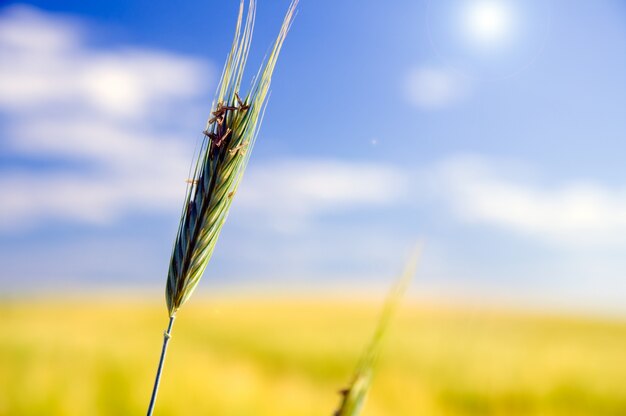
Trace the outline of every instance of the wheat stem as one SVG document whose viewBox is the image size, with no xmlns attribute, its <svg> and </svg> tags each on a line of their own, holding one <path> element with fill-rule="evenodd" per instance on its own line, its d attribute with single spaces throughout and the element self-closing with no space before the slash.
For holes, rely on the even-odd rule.
<svg viewBox="0 0 626 416">
<path fill-rule="evenodd" d="M 156 375 L 153 389 L 147 414 L 147 416 L 151 416 L 153 413 L 162 372 L 167 349 L 171 335 L 172 327 L 175 319 L 175 315 L 171 315 L 169 321 L 167 329 L 164 333 L 164 337 L 162 349 L 157 371 Z"/>
</svg>

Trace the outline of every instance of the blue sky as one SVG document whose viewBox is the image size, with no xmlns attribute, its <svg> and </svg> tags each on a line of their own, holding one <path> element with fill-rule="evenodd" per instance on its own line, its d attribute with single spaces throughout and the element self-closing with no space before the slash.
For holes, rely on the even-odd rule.
<svg viewBox="0 0 626 416">
<path fill-rule="evenodd" d="M 436 298 L 461 298 L 626 312 L 626 142 L 626 8 L 621 1 L 564 1 L 468 0 L 375 2 L 303 0 L 276 69 L 268 111 L 243 184 L 201 287 L 230 284 L 271 287 L 298 285 L 361 287 L 390 281 L 417 237 L 427 242 L 413 291 Z M 164 281 L 192 154 L 208 115 L 213 93 L 232 38 L 238 3 L 205 1 L 8 2 L 0 6 L 0 171 L 0 286 L 4 292 L 82 287 L 162 286 Z M 278 30 L 288 1 L 259 1 L 249 72 L 254 74 Z"/>
</svg>

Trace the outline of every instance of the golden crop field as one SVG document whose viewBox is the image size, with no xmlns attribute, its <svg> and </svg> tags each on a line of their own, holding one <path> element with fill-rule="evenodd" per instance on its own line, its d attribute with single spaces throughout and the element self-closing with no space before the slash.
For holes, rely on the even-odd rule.
<svg viewBox="0 0 626 416">
<path fill-rule="evenodd" d="M 626 321 L 543 315 L 495 310 L 425 306 L 404 302 L 391 326 L 363 416 L 464 415 L 626 415 Z M 178 315 L 154 415 L 271 416 L 330 416 L 338 402 L 338 390 L 348 382 L 360 352 L 365 347 L 374 328 L 381 304 L 377 302 L 250 297 L 211 299 L 197 297 Z M 0 306 L 0 416 L 52 415 L 141 415 L 146 411 L 167 318 L 163 305 L 102 298 L 81 300 L 38 300 L 4 301 Z"/>
</svg>

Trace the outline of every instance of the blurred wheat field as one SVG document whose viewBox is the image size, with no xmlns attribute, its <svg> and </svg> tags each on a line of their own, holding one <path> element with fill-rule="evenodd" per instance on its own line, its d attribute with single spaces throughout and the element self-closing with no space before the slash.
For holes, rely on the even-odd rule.
<svg viewBox="0 0 626 416">
<path fill-rule="evenodd" d="M 419 306 L 405 301 L 391 327 L 383 349 L 383 354 L 363 416 L 396 415 L 626 415 L 626 322 L 473 309 Z M 297 299 L 230 298 L 210 299 L 199 297 L 182 312 L 174 330 L 155 415 L 278 416 L 331 416 L 339 398 L 337 391 L 348 382 L 354 366 L 375 327 L 382 302 Z M 39 300 L 4 301 L 0 306 L 0 416 L 33 415 L 120 415 L 145 413 L 168 313 L 158 302 L 138 304 L 126 300 Z"/>
</svg>

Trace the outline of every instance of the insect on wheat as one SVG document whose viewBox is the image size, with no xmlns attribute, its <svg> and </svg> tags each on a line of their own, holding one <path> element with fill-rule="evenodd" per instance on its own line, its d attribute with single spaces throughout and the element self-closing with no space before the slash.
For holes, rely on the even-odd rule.
<svg viewBox="0 0 626 416">
<path fill-rule="evenodd" d="M 245 0 L 241 0 L 233 44 L 227 59 L 218 88 L 211 115 L 203 132 L 203 138 L 199 153 L 191 172 L 193 176 L 187 180 L 187 189 L 181 217 L 172 252 L 166 286 L 166 300 L 170 323 L 165 333 L 161 355 L 148 411 L 148 415 L 152 414 L 160 381 L 166 351 L 176 313 L 194 291 L 210 259 L 250 156 L 263 117 L 272 76 L 282 45 L 293 20 L 298 0 L 293 0 L 287 12 L 277 38 L 269 54 L 254 80 L 250 90 L 242 99 L 240 92 L 242 78 L 249 51 L 255 17 L 255 0 L 250 0 L 244 21 L 244 6 Z"/>
</svg>

